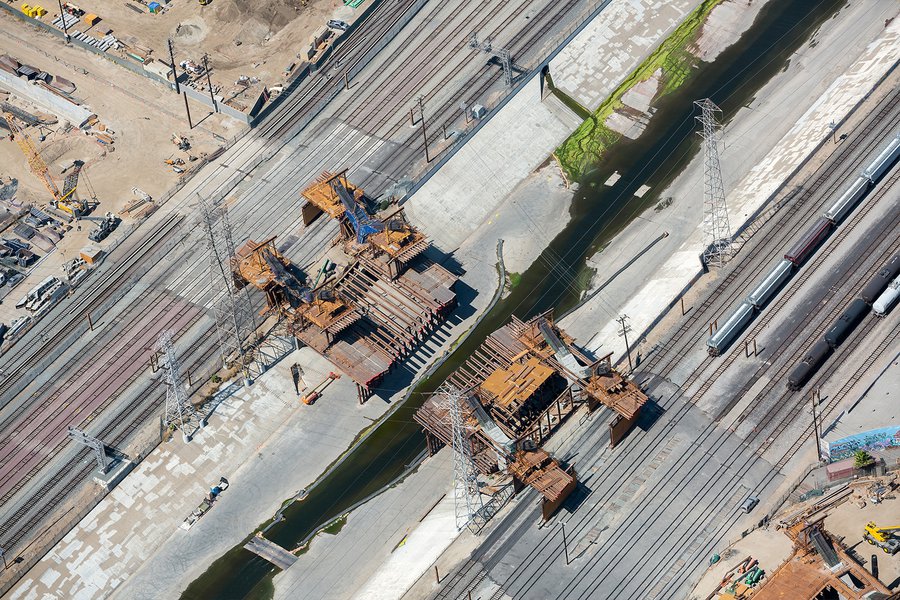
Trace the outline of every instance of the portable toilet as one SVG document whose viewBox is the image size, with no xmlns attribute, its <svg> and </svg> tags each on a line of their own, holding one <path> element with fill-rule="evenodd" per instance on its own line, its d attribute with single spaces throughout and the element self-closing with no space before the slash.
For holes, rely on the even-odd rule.
<svg viewBox="0 0 900 600">
<path fill-rule="evenodd" d="M 161 5 L 157 2 L 151 2 L 148 6 L 149 11 L 154 14 L 155 14 L 159 13 L 161 9 Z"/>
</svg>

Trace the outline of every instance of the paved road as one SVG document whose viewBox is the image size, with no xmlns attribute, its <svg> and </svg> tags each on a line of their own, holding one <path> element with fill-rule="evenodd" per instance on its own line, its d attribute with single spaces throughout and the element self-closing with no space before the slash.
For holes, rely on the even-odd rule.
<svg viewBox="0 0 900 600">
<path fill-rule="evenodd" d="M 376 196 L 394 181 L 422 173 L 424 167 L 421 131 L 408 125 L 410 107 L 423 95 L 430 129 L 428 142 L 432 157 L 447 147 L 440 125 L 462 130 L 466 124 L 457 106 L 461 100 L 492 105 L 503 88 L 500 69 L 465 44 L 472 30 L 510 48 L 518 65 L 529 69 L 563 36 L 561 32 L 599 2 L 588 0 L 512 0 L 496 10 L 460 0 L 427 3 L 410 25 L 351 80 L 350 90 L 343 90 L 342 70 L 352 69 L 414 1 L 386 0 L 377 14 L 319 72 L 284 101 L 258 129 L 241 140 L 195 178 L 110 255 L 102 267 L 74 296 L 43 320 L 0 359 L 2 403 L 0 410 L 0 458 L 11 474 L 0 491 L 0 543 L 11 555 L 26 542 L 28 534 L 50 515 L 47 507 L 90 471 L 82 451 L 65 441 L 65 425 L 77 425 L 115 445 L 123 445 L 142 425 L 155 420 L 164 391 L 146 364 L 159 329 L 174 328 L 182 359 L 196 384 L 216 369 L 217 357 L 209 308 L 216 297 L 209 284 L 207 254 L 197 221 L 197 197 L 226 200 L 238 241 L 277 235 L 284 254 L 305 267 L 321 256 L 337 228 L 325 218 L 304 229 L 299 212 L 299 191 L 322 170 L 350 169 L 350 177 Z M 96 327 L 88 330 L 88 313 Z"/>
<path fill-rule="evenodd" d="M 900 166 L 875 189 L 754 323 L 743 338 L 721 357 L 713 359 L 705 354 L 706 324 L 720 317 L 752 289 L 759 276 L 807 221 L 817 215 L 848 174 L 856 174 L 876 146 L 894 131 L 897 118 L 896 95 L 890 95 L 848 139 L 845 147 L 804 182 L 804 191 L 760 228 L 690 312 L 637 370 L 637 375 L 659 408 L 614 451 L 608 450 L 608 410 L 595 414 L 586 425 L 570 424 L 573 441 L 559 453 L 574 464 L 583 486 L 547 524 L 540 524 L 536 493 L 526 493 L 499 522 L 492 525 L 473 557 L 448 576 L 433 598 L 515 598 L 614 599 L 685 598 L 711 555 L 764 516 L 775 501 L 778 487 L 795 476 L 793 458 L 812 434 L 806 410 L 809 389 L 820 386 L 829 411 L 849 392 L 850 373 L 895 343 L 899 314 L 882 321 L 870 315 L 802 392 L 787 392 L 784 380 L 797 355 L 828 326 L 877 269 L 900 248 L 895 232 L 900 224 L 900 208 L 895 201 L 900 189 Z M 747 517 L 736 509 L 751 492 L 764 499 L 760 507 Z M 758 338 L 759 357 L 745 357 L 743 339 Z M 569 561 L 562 541 L 564 527 Z"/>
</svg>

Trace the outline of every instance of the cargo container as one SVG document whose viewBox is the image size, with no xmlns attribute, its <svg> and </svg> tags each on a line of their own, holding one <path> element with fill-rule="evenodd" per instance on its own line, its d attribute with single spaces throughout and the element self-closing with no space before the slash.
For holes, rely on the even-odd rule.
<svg viewBox="0 0 900 600">
<path fill-rule="evenodd" d="M 848 307 L 824 336 L 824 340 L 833 348 L 837 348 L 853 330 L 869 311 L 869 304 L 860 298 L 855 298 Z"/>
<path fill-rule="evenodd" d="M 853 183 L 840 197 L 824 214 L 825 218 L 829 219 L 832 223 L 836 224 L 843 220 L 846 215 L 858 202 L 865 194 L 869 187 L 869 181 L 863 177 L 857 177 Z"/>
<path fill-rule="evenodd" d="M 707 341 L 707 350 L 710 355 L 715 356 L 719 356 L 734 340 L 743 330 L 753 317 L 754 311 L 753 305 L 745 301 L 740 305 L 722 327 L 717 330 Z"/>
<path fill-rule="evenodd" d="M 828 219 L 824 217 L 820 217 L 801 237 L 784 256 L 784 258 L 799 267 L 812 253 L 827 236 L 830 232 L 832 227 L 832 222 Z"/>
<path fill-rule="evenodd" d="M 748 296 L 747 301 L 754 306 L 757 310 L 761 310 L 787 280 L 791 276 L 794 264 L 787 260 L 782 260 L 778 264 L 758 286 Z"/>
<path fill-rule="evenodd" d="M 825 340 L 819 340 L 806 352 L 803 358 L 791 373 L 788 379 L 788 388 L 795 390 L 800 389 L 818 369 L 832 352 L 832 348 Z"/>
<path fill-rule="evenodd" d="M 900 297 L 900 275 L 889 284 L 887 288 L 876 300 L 872 305 L 873 311 L 876 316 L 883 317 L 888 313 Z"/>
<path fill-rule="evenodd" d="M 870 304 L 876 300 L 887 287 L 890 282 L 900 273 L 900 255 L 896 255 L 883 266 L 863 289 L 860 298 Z"/>
</svg>

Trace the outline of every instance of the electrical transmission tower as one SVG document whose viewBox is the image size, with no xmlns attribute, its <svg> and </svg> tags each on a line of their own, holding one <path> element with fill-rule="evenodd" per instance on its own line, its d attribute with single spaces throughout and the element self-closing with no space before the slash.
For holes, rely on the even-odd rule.
<svg viewBox="0 0 900 600">
<path fill-rule="evenodd" d="M 501 65 L 504 76 L 504 82 L 506 86 L 512 87 L 513 83 L 513 64 L 511 54 L 508 49 L 503 48 L 495 50 L 492 46 L 492 42 L 490 37 L 483 42 L 479 42 L 477 32 L 473 31 L 470 36 L 469 45 L 472 49 L 477 49 L 498 59 Z"/>
<path fill-rule="evenodd" d="M 456 523 L 458 528 L 472 525 L 479 517 L 484 508 L 477 479 L 477 472 L 472 455 L 471 443 L 467 434 L 467 428 L 464 422 L 461 407 L 463 396 L 457 388 L 444 384 L 439 392 L 443 395 L 447 404 L 448 416 L 452 429 L 452 445 L 454 472 Z"/>
<path fill-rule="evenodd" d="M 702 126 L 701 136 L 703 140 L 704 162 L 704 229 L 706 245 L 703 254 L 703 260 L 706 265 L 719 267 L 723 265 L 731 255 L 732 248 L 731 241 L 732 236 L 728 216 L 718 150 L 718 138 L 720 129 L 715 113 L 722 111 L 713 101 L 707 98 L 694 103 L 701 108 L 702 114 L 698 119 Z"/>
<path fill-rule="evenodd" d="M 181 377 L 181 366 L 178 360 L 170 331 L 163 331 L 158 340 L 158 350 L 162 355 L 162 367 L 166 372 L 166 379 L 167 387 L 164 423 L 165 429 L 176 428 L 181 429 L 185 442 L 188 442 L 200 426 L 201 419 L 190 403 L 186 388 Z"/>
<path fill-rule="evenodd" d="M 106 446 L 102 441 L 89 435 L 83 431 L 69 425 L 68 430 L 68 436 L 75 441 L 90 448 L 93 452 L 98 464 L 99 470 L 105 474 L 108 470 L 111 463 L 112 462 L 106 452 Z"/>
<path fill-rule="evenodd" d="M 236 253 L 227 208 L 224 203 L 216 206 L 200 198 L 203 220 L 209 251 L 211 287 L 214 293 L 213 306 L 223 366 L 230 367 L 234 357 L 245 379 L 249 380 L 249 361 L 247 343 L 252 340 L 257 328 L 254 313 L 247 289 L 236 289 L 231 269 L 231 259 Z"/>
</svg>

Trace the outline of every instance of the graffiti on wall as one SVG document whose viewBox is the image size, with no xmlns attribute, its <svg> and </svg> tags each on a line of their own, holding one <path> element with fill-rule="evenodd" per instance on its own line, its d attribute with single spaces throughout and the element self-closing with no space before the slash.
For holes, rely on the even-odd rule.
<svg viewBox="0 0 900 600">
<path fill-rule="evenodd" d="M 850 436 L 831 442 L 823 441 L 824 449 L 831 461 L 841 460 L 852 457 L 858 450 L 873 451 L 883 450 L 889 447 L 900 447 L 900 425 L 886 428 L 875 429 Z"/>
</svg>

